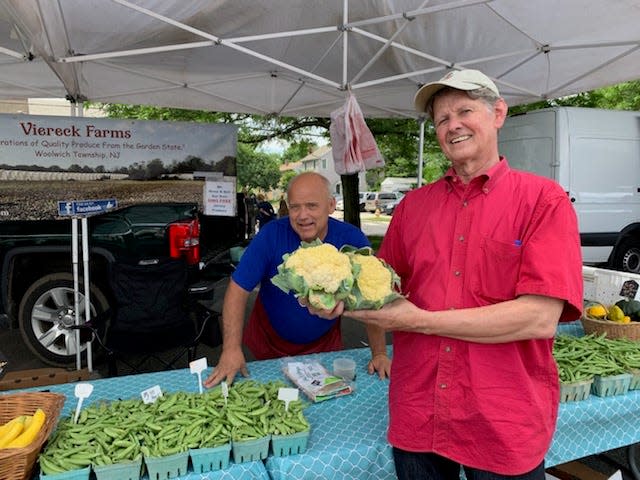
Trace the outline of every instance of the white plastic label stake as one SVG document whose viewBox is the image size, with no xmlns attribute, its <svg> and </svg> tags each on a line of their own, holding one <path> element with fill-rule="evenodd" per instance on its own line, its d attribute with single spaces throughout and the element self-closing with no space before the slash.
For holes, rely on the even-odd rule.
<svg viewBox="0 0 640 480">
<path fill-rule="evenodd" d="M 293 401 L 298 400 L 299 396 L 299 390 L 295 388 L 280 388 L 278 392 L 278 399 L 285 402 L 285 411 L 288 411 L 289 402 Z"/>
<path fill-rule="evenodd" d="M 226 405 L 227 404 L 228 392 L 228 386 L 226 382 L 227 381 L 222 381 L 221 384 L 221 389 L 225 404 Z"/>
<path fill-rule="evenodd" d="M 89 397 L 93 390 L 93 385 L 88 383 L 80 383 L 75 386 L 75 397 L 79 399 L 76 408 L 74 418 L 74 423 L 77 423 L 83 401 L 84 399 Z"/>
<path fill-rule="evenodd" d="M 144 404 L 150 404 L 154 403 L 159 398 L 163 396 L 162 390 L 158 384 L 154 386 L 149 388 L 141 392 L 141 396 Z"/>
<path fill-rule="evenodd" d="M 201 358 L 193 361 L 189 365 L 191 374 L 197 374 L 198 378 L 199 393 L 203 394 L 203 388 L 201 374 L 203 371 L 207 369 L 207 360 L 205 356 Z"/>
</svg>

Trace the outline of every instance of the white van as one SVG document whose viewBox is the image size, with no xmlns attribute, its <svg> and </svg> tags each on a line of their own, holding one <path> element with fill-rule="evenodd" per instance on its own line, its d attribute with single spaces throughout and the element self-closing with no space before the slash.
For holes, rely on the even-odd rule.
<svg viewBox="0 0 640 480">
<path fill-rule="evenodd" d="M 555 180 L 563 186 L 575 208 L 578 217 L 584 263 L 636 273 L 640 273 L 640 112 L 622 111 L 569 107 L 556 107 L 508 117 L 499 135 L 499 150 L 508 160 L 511 167 L 531 171 Z"/>
</svg>

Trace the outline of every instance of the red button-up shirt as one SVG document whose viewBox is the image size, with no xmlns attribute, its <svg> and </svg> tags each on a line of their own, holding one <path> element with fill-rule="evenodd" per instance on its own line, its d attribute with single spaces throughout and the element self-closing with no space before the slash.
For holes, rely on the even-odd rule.
<svg viewBox="0 0 640 480">
<path fill-rule="evenodd" d="M 440 180 L 408 193 L 396 210 L 378 254 L 400 274 L 403 291 L 415 305 L 428 310 L 462 309 L 492 304 L 527 294 L 542 295 L 566 300 L 561 320 L 577 320 L 582 308 L 581 254 L 576 216 L 566 194 L 557 183 L 541 177 L 510 169 L 506 160 L 502 160 L 486 174 L 478 177 L 465 186 L 452 169 Z M 389 397 L 390 423 L 388 437 L 391 444 L 404 450 L 436 453 L 468 466 L 507 475 L 523 474 L 541 463 L 549 447 L 556 424 L 559 395 L 558 375 L 552 354 L 553 339 L 484 344 L 425 334 L 394 332 L 393 340 L 394 350 Z"/>
</svg>

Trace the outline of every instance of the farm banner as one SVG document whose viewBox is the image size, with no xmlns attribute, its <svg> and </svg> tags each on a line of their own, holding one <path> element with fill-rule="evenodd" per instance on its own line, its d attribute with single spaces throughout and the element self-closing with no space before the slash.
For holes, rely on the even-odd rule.
<svg viewBox="0 0 640 480">
<path fill-rule="evenodd" d="M 161 121 L 119 120 L 98 118 L 20 115 L 0 114 L 0 220 L 46 219 L 59 218 L 58 202 L 80 201 L 110 198 L 116 198 L 119 208 L 138 203 L 179 202 L 197 202 L 204 211 L 203 189 L 205 182 L 202 176 L 194 177 L 193 172 L 211 172 L 211 176 L 236 182 L 237 127 L 233 125 Z M 231 204 L 222 215 L 234 216 L 237 208 L 234 196 Z"/>
<path fill-rule="evenodd" d="M 0 115 L 0 169 L 18 170 L 80 171 L 86 173 L 128 173 L 131 168 L 148 169 L 149 165 L 168 174 L 199 170 L 218 171 L 230 176 L 236 176 L 235 166 L 237 127 L 233 125 L 159 121 L 121 120 L 81 117 L 14 115 Z"/>
</svg>

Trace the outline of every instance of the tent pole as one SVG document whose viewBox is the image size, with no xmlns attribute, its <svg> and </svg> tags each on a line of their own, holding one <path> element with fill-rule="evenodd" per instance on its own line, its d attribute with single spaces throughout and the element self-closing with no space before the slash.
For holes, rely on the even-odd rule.
<svg viewBox="0 0 640 480">
<path fill-rule="evenodd" d="M 419 119 L 419 160 L 418 169 L 417 188 L 421 187 L 422 183 L 423 173 L 423 161 L 424 137 L 425 117 L 421 116 Z"/>
<path fill-rule="evenodd" d="M 342 81 L 342 85 L 345 89 L 347 87 L 348 73 L 348 32 L 345 28 L 342 33 L 343 37 L 343 58 Z M 348 18 L 349 0 L 343 0 L 343 25 L 347 26 Z"/>
</svg>

